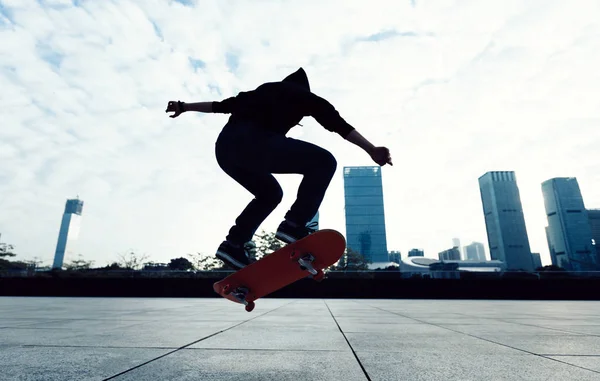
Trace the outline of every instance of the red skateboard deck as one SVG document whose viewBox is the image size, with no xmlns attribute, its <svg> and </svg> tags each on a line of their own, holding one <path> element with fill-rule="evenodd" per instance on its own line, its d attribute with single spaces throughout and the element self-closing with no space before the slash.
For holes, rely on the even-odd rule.
<svg viewBox="0 0 600 381">
<path fill-rule="evenodd" d="M 286 286 L 311 274 L 316 281 L 322 280 L 324 275 L 322 270 L 336 263 L 343 254 L 346 244 L 345 238 L 337 231 L 329 229 L 325 229 L 316 232 L 302 239 L 287 245 L 217 282 L 212 286 L 215 292 L 232 301 L 243 304 L 248 312 L 252 311 L 254 307 L 254 301 Z M 299 262 L 301 258 L 305 259 L 303 268 Z"/>
</svg>

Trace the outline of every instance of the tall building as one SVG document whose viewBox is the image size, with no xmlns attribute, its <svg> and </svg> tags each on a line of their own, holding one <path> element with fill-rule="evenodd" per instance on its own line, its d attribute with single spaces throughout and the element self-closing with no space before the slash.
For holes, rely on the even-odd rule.
<svg viewBox="0 0 600 381">
<path fill-rule="evenodd" d="M 424 257 L 424 251 L 419 249 L 411 249 L 408 253 L 408 257 Z"/>
<path fill-rule="evenodd" d="M 540 253 L 531 253 L 532 255 L 534 267 L 534 270 L 540 267 L 542 267 L 542 263 Z"/>
<path fill-rule="evenodd" d="M 65 208 L 59 232 L 57 244 L 52 268 L 62 268 L 65 255 L 69 250 L 72 244 L 77 238 L 79 233 L 80 227 L 83 204 L 83 201 L 76 199 L 70 199 L 66 201 Z"/>
<path fill-rule="evenodd" d="M 390 251 L 388 256 L 390 262 L 394 262 L 399 264 L 401 261 L 401 252 L 399 251 Z"/>
<path fill-rule="evenodd" d="M 555 266 L 558 266 L 558 264 L 555 250 L 550 239 L 549 227 L 547 226 L 546 225 L 545 230 L 545 231 L 547 242 L 549 249 L 551 260 L 551 264 Z"/>
<path fill-rule="evenodd" d="M 388 261 L 382 184 L 381 167 L 377 166 L 370 167 L 344 167 L 344 182 L 345 204 L 346 232 L 347 246 L 363 255 L 369 262 L 384 262 Z"/>
<path fill-rule="evenodd" d="M 463 251 L 460 240 L 459 238 L 453 238 L 452 241 L 453 247 L 457 247 L 462 258 Z"/>
<path fill-rule="evenodd" d="M 563 178 L 553 178 L 542 183 L 542 189 L 548 224 L 548 233 L 550 244 L 549 249 L 554 252 L 558 266 L 573 271 L 591 271 L 598 270 L 598 260 L 596 251 L 592 241 L 592 232 L 588 212 L 585 208 L 577 179 L 573 177 Z"/>
<path fill-rule="evenodd" d="M 438 253 L 439 260 L 461 260 L 460 256 L 460 252 L 457 247 L 453 247 L 453 248 L 447 250 L 441 251 L 443 252 Z"/>
<path fill-rule="evenodd" d="M 533 271 L 533 262 L 530 250 L 530 246 L 527 234 L 519 190 L 517 186 L 516 177 L 514 171 L 493 171 L 485 174 L 479 178 L 479 182 L 487 233 L 490 256 L 492 260 L 499 260 L 505 263 L 507 270 L 518 270 Z"/>
<path fill-rule="evenodd" d="M 592 237 L 595 248 L 597 253 L 598 263 L 600 263 L 600 209 L 589 209 L 588 214 L 590 225 L 592 232 Z"/>
<path fill-rule="evenodd" d="M 473 242 L 469 245 L 466 245 L 464 249 L 465 253 L 465 259 L 473 261 L 486 261 L 484 245 L 485 244 L 477 242 Z"/>
</svg>

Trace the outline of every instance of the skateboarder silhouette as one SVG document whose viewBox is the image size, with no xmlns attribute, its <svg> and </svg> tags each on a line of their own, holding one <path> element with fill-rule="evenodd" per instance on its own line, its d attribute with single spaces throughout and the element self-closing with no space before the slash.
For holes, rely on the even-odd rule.
<svg viewBox="0 0 600 381">
<path fill-rule="evenodd" d="M 292 243 L 314 232 L 314 226 L 306 226 L 316 213 L 337 167 L 337 161 L 330 152 L 316 145 L 286 136 L 287 132 L 306 116 L 311 116 L 326 129 L 337 134 L 366 151 L 377 165 L 392 164 L 389 148 L 375 146 L 360 134 L 356 129 L 346 122 L 329 102 L 311 92 L 307 74 L 300 68 L 281 81 L 264 83 L 255 89 L 221 101 L 189 103 L 169 100 L 166 112 L 175 112 L 169 117 L 174 118 L 186 111 L 232 114 L 216 140 L 215 149 L 216 159 L 221 169 L 251 193 L 254 198 L 236 219 L 228 234 L 217 250 L 216 257 L 235 269 L 241 269 L 251 262 L 244 246 L 251 239 L 258 228 L 282 200 L 283 192 L 273 174 L 302 174 L 303 178 L 297 193 L 297 198 L 276 231 L 276 237 L 286 243 Z"/>
</svg>

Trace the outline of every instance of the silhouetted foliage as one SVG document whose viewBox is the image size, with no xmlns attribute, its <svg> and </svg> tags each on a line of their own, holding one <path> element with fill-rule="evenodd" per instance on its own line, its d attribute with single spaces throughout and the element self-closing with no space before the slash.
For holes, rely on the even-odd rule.
<svg viewBox="0 0 600 381">
<path fill-rule="evenodd" d="M 69 271 L 73 271 L 86 270 L 91 269 L 94 262 L 94 261 L 85 260 L 81 254 L 78 254 L 78 259 L 72 260 L 64 265 L 65 269 Z"/>
<path fill-rule="evenodd" d="M 185 271 L 194 269 L 194 265 L 187 259 L 183 257 L 172 259 L 171 259 L 169 264 L 168 266 L 170 270 L 172 270 Z"/>
<path fill-rule="evenodd" d="M 567 271 L 563 268 L 555 265 L 547 265 L 545 266 L 536 268 L 535 272 L 536 271 L 540 272 L 549 271 Z"/>
<path fill-rule="evenodd" d="M 141 268 L 145 260 L 149 258 L 146 254 L 141 255 L 131 251 L 125 254 L 119 254 L 119 259 L 118 264 L 121 268 L 126 269 L 132 269 L 136 270 Z"/>
<path fill-rule="evenodd" d="M 192 254 L 188 254 L 194 269 L 198 271 L 216 271 L 228 269 L 225 264 L 214 256 L 210 256 L 202 253 L 196 253 Z"/>
<path fill-rule="evenodd" d="M 331 268 L 340 271 L 364 271 L 368 270 L 368 265 L 369 263 L 363 255 L 347 247 L 345 250 L 344 254 L 336 266 Z"/>
<path fill-rule="evenodd" d="M 251 258 L 258 260 L 262 258 L 263 256 L 271 254 L 285 246 L 285 244 L 275 237 L 275 233 L 266 233 L 263 229 L 260 234 L 255 234 L 253 244 L 247 243 L 245 247 L 249 252 Z M 255 250 L 251 247 L 254 246 Z"/>
<path fill-rule="evenodd" d="M 14 246 L 9 244 L 4 243 L 0 243 L 0 257 L 14 257 L 17 255 L 12 251 L 14 250 Z"/>
</svg>

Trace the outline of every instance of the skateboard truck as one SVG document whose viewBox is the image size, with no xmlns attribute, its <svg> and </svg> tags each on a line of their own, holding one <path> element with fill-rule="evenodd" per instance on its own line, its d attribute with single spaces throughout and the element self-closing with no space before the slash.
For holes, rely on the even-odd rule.
<svg viewBox="0 0 600 381">
<path fill-rule="evenodd" d="M 319 282 L 324 278 L 324 274 L 322 270 L 318 270 L 313 267 L 312 263 L 314 262 L 315 258 L 311 253 L 307 253 L 301 256 L 294 249 L 290 255 L 291 261 L 296 261 L 300 264 L 300 269 L 304 271 L 308 271 L 312 275 L 313 279 Z"/>
<path fill-rule="evenodd" d="M 313 255 L 309 253 L 301 257 L 297 260 L 302 270 L 306 270 L 312 274 L 312 275 L 316 275 L 318 272 L 312 265 L 312 263 L 315 259 Z"/>
<path fill-rule="evenodd" d="M 253 310 L 255 305 L 253 301 L 247 301 L 246 298 L 249 292 L 249 289 L 245 287 L 238 287 L 233 290 L 229 291 L 229 286 L 226 286 L 223 290 L 225 294 L 230 294 L 239 302 L 245 305 L 245 309 L 249 312 Z"/>
</svg>

